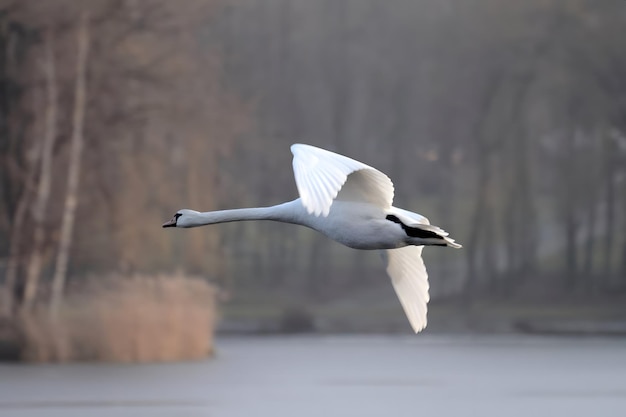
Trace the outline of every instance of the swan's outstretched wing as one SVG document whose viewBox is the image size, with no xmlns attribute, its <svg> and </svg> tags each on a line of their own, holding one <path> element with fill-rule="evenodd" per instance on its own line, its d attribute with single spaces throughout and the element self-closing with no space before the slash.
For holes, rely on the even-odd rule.
<svg viewBox="0 0 626 417">
<path fill-rule="evenodd" d="M 367 165 L 347 157 L 309 145 L 295 144 L 290 147 L 293 154 L 293 166 L 296 183 L 302 202 L 308 212 L 317 216 L 321 215 L 327 216 L 333 201 L 341 193 L 339 197 L 344 200 L 365 202 L 377 205 L 384 209 L 388 209 L 391 205 L 394 193 L 393 185 L 390 179 L 383 173 Z"/>
<path fill-rule="evenodd" d="M 429 301 L 429 288 L 427 271 L 421 256 L 423 246 L 408 246 L 403 248 L 386 250 L 385 255 L 387 262 L 387 272 L 391 278 L 392 284 L 413 329 L 417 333 L 424 329 L 427 324 L 427 304 Z"/>
</svg>

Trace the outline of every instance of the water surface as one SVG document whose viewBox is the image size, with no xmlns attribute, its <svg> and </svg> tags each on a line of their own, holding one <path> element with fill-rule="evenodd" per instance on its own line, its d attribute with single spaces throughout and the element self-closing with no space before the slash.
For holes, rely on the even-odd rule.
<svg viewBox="0 0 626 417">
<path fill-rule="evenodd" d="M 206 361 L 177 364 L 129 365 L 0 365 L 0 416 L 225 416 L 418 416 L 626 416 L 626 339 L 559 338 L 508 336 L 416 336 L 221 337 L 218 341 L 217 357 Z"/>
</svg>

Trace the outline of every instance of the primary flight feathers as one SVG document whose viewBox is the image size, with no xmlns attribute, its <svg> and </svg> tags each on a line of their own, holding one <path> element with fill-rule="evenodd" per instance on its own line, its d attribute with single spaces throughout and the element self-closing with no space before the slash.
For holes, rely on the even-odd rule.
<svg viewBox="0 0 626 417">
<path fill-rule="evenodd" d="M 394 195 L 394 189 L 392 181 L 386 175 L 374 168 L 350 158 L 325 150 L 308 145 L 300 144 L 295 144 L 290 147 L 293 154 L 293 167 L 296 184 L 303 204 L 309 213 L 317 215 L 328 215 L 332 203 L 346 182 L 349 175 L 362 170 L 363 178 L 359 181 L 364 201 L 386 208 L 390 208 Z"/>
</svg>

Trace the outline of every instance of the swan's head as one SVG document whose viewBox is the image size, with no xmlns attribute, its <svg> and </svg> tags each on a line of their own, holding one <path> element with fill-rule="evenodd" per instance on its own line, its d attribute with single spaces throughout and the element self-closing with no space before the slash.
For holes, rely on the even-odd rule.
<svg viewBox="0 0 626 417">
<path fill-rule="evenodd" d="M 199 212 L 193 210 L 185 209 L 180 209 L 172 218 L 172 219 L 166 222 L 162 226 L 163 228 L 172 227 L 177 227 L 186 228 L 196 226 L 198 225 L 197 219 L 198 219 Z"/>
</svg>

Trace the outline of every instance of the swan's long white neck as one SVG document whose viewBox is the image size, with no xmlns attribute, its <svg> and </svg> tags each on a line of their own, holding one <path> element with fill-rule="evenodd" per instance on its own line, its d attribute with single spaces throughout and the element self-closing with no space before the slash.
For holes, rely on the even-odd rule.
<svg viewBox="0 0 626 417">
<path fill-rule="evenodd" d="M 299 224 L 305 224 L 304 219 L 307 215 L 305 210 L 299 198 L 292 201 L 277 205 L 268 207 L 232 209 L 197 213 L 191 218 L 190 218 L 186 227 L 195 227 L 213 224 L 238 221 L 257 220 L 268 220 Z"/>
</svg>

